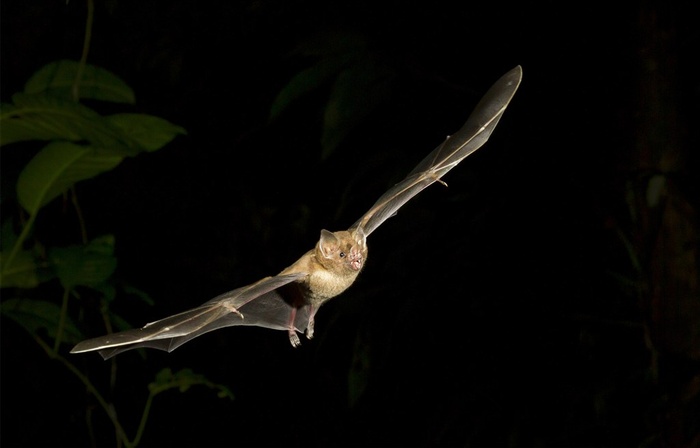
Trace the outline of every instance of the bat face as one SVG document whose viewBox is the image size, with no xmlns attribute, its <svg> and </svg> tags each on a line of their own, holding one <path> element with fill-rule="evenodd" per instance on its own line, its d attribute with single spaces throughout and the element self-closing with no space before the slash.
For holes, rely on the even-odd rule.
<svg viewBox="0 0 700 448">
<path fill-rule="evenodd" d="M 127 350 L 144 347 L 171 351 L 188 341 L 210 331 L 229 326 L 251 325 L 287 331 L 292 345 L 296 347 L 300 344 L 297 332 L 305 332 L 309 339 L 313 334 L 315 313 L 322 304 L 346 290 L 356 279 L 367 259 L 367 237 L 387 219 L 395 215 L 400 207 L 425 188 L 435 182 L 442 182 L 441 177 L 484 144 L 492 133 L 519 86 L 522 78 L 522 68 L 517 66 L 499 79 L 487 92 L 477 105 L 463 127 L 427 155 L 406 178 L 385 192 L 366 213 L 346 231 L 330 232 L 323 229 L 317 246 L 279 274 L 221 295 L 191 310 L 148 324 L 144 327 L 84 341 L 75 346 L 71 353 L 98 351 L 105 359 Z"/>
<path fill-rule="evenodd" d="M 354 273 L 358 273 L 362 268 L 367 257 L 367 252 L 366 237 L 362 228 L 352 232 L 348 231 L 341 231 L 333 233 L 323 230 L 317 247 L 320 254 L 319 260 L 326 269 L 340 274 L 345 273 L 349 274 Z"/>
</svg>

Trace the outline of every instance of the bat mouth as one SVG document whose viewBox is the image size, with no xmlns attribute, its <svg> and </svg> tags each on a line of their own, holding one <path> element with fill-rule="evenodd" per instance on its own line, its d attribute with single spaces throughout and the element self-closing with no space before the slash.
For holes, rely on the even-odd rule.
<svg viewBox="0 0 700 448">
<path fill-rule="evenodd" d="M 358 258 L 358 259 L 353 260 L 350 262 L 350 266 L 352 270 L 358 271 L 362 268 L 363 264 L 363 262 L 362 258 Z"/>
</svg>

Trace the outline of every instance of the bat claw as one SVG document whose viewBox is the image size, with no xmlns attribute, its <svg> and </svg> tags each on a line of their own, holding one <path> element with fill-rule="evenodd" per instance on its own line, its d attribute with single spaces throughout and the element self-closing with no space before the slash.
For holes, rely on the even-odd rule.
<svg viewBox="0 0 700 448">
<path fill-rule="evenodd" d="M 225 308 L 229 311 L 236 314 L 242 319 L 244 319 L 244 317 L 242 313 L 229 303 L 223 303 L 224 308 Z"/>
<path fill-rule="evenodd" d="M 440 176 L 438 176 L 433 173 L 430 173 L 426 176 L 432 178 L 433 181 L 441 184 L 446 187 L 448 186 L 446 182 L 441 179 Z"/>
</svg>

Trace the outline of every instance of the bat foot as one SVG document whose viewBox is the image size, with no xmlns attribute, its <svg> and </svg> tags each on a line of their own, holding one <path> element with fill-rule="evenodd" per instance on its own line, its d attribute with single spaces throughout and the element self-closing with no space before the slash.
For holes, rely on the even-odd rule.
<svg viewBox="0 0 700 448">
<path fill-rule="evenodd" d="M 289 330 L 289 338 L 291 345 L 295 348 L 300 347 L 301 343 L 300 339 L 296 333 L 295 330 Z"/>
<path fill-rule="evenodd" d="M 313 319 L 310 319 L 307 325 L 307 327 L 305 333 L 307 339 L 312 339 L 314 335 L 314 323 Z"/>
</svg>

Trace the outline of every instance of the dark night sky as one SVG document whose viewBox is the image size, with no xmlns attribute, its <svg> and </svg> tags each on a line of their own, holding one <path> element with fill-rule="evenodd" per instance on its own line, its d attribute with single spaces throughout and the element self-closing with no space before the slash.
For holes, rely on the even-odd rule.
<svg viewBox="0 0 700 448">
<path fill-rule="evenodd" d="M 498 77 L 519 63 L 525 72 L 521 87 L 487 145 L 446 176 L 449 189 L 435 185 L 421 194 L 371 236 L 369 263 L 355 286 L 318 313 L 317 338 L 292 351 L 283 332 L 233 327 L 198 338 L 172 353 L 120 354 L 118 384 L 112 397 L 128 434 L 134 434 L 152 376 L 163 367 L 188 368 L 232 389 L 235 401 L 218 400 L 206 387 L 158 395 L 141 446 L 407 446 L 668 446 L 700 438 L 697 384 L 698 351 L 653 340 L 662 360 L 660 378 L 644 336 L 644 322 L 657 315 L 617 280 L 633 270 L 618 232 L 636 234 L 628 203 L 633 181 L 661 169 L 643 157 L 645 134 L 676 148 L 685 158 L 671 169 L 677 193 L 697 216 L 698 198 L 698 83 L 694 76 L 699 36 L 689 1 L 615 9 L 589 2 L 445 3 L 427 2 L 97 1 L 89 62 L 113 71 L 135 89 L 137 101 L 132 110 L 164 117 L 189 131 L 159 151 L 126 160 L 115 170 L 77 186 L 90 236 L 116 235 L 119 278 L 147 292 L 156 301 L 152 308 L 124 297 L 115 307 L 133 326 L 164 317 L 281 270 L 314 244 L 321 228 L 344 229 L 445 137 L 460 127 L 480 97 Z M 75 377 L 47 358 L 25 331 L 2 318 L 2 446 L 90 446 L 85 414 L 90 407 L 97 445 L 115 445 L 113 428 Z M 51 60 L 80 58 L 86 13 L 84 1 L 2 2 L 2 100 L 7 102 L 33 72 Z M 268 117 L 274 98 L 292 77 L 319 60 L 298 48 L 341 47 L 343 42 L 362 46 L 356 63 L 391 73 L 379 96 L 356 92 L 363 114 L 335 151 L 322 158 L 323 108 L 331 93 L 331 83 L 322 83 L 270 123 Z M 36 236 L 56 245 L 75 243 L 79 232 L 56 200 L 36 221 Z M 2 216 L 16 215 L 11 182 L 27 155 L 3 147 Z M 110 364 L 89 355 L 69 358 L 105 389 Z M 660 85 L 664 93 L 658 111 L 654 93 Z M 85 327 L 91 337 L 104 330 Z M 697 330 L 686 338 L 698 342 Z"/>
</svg>

